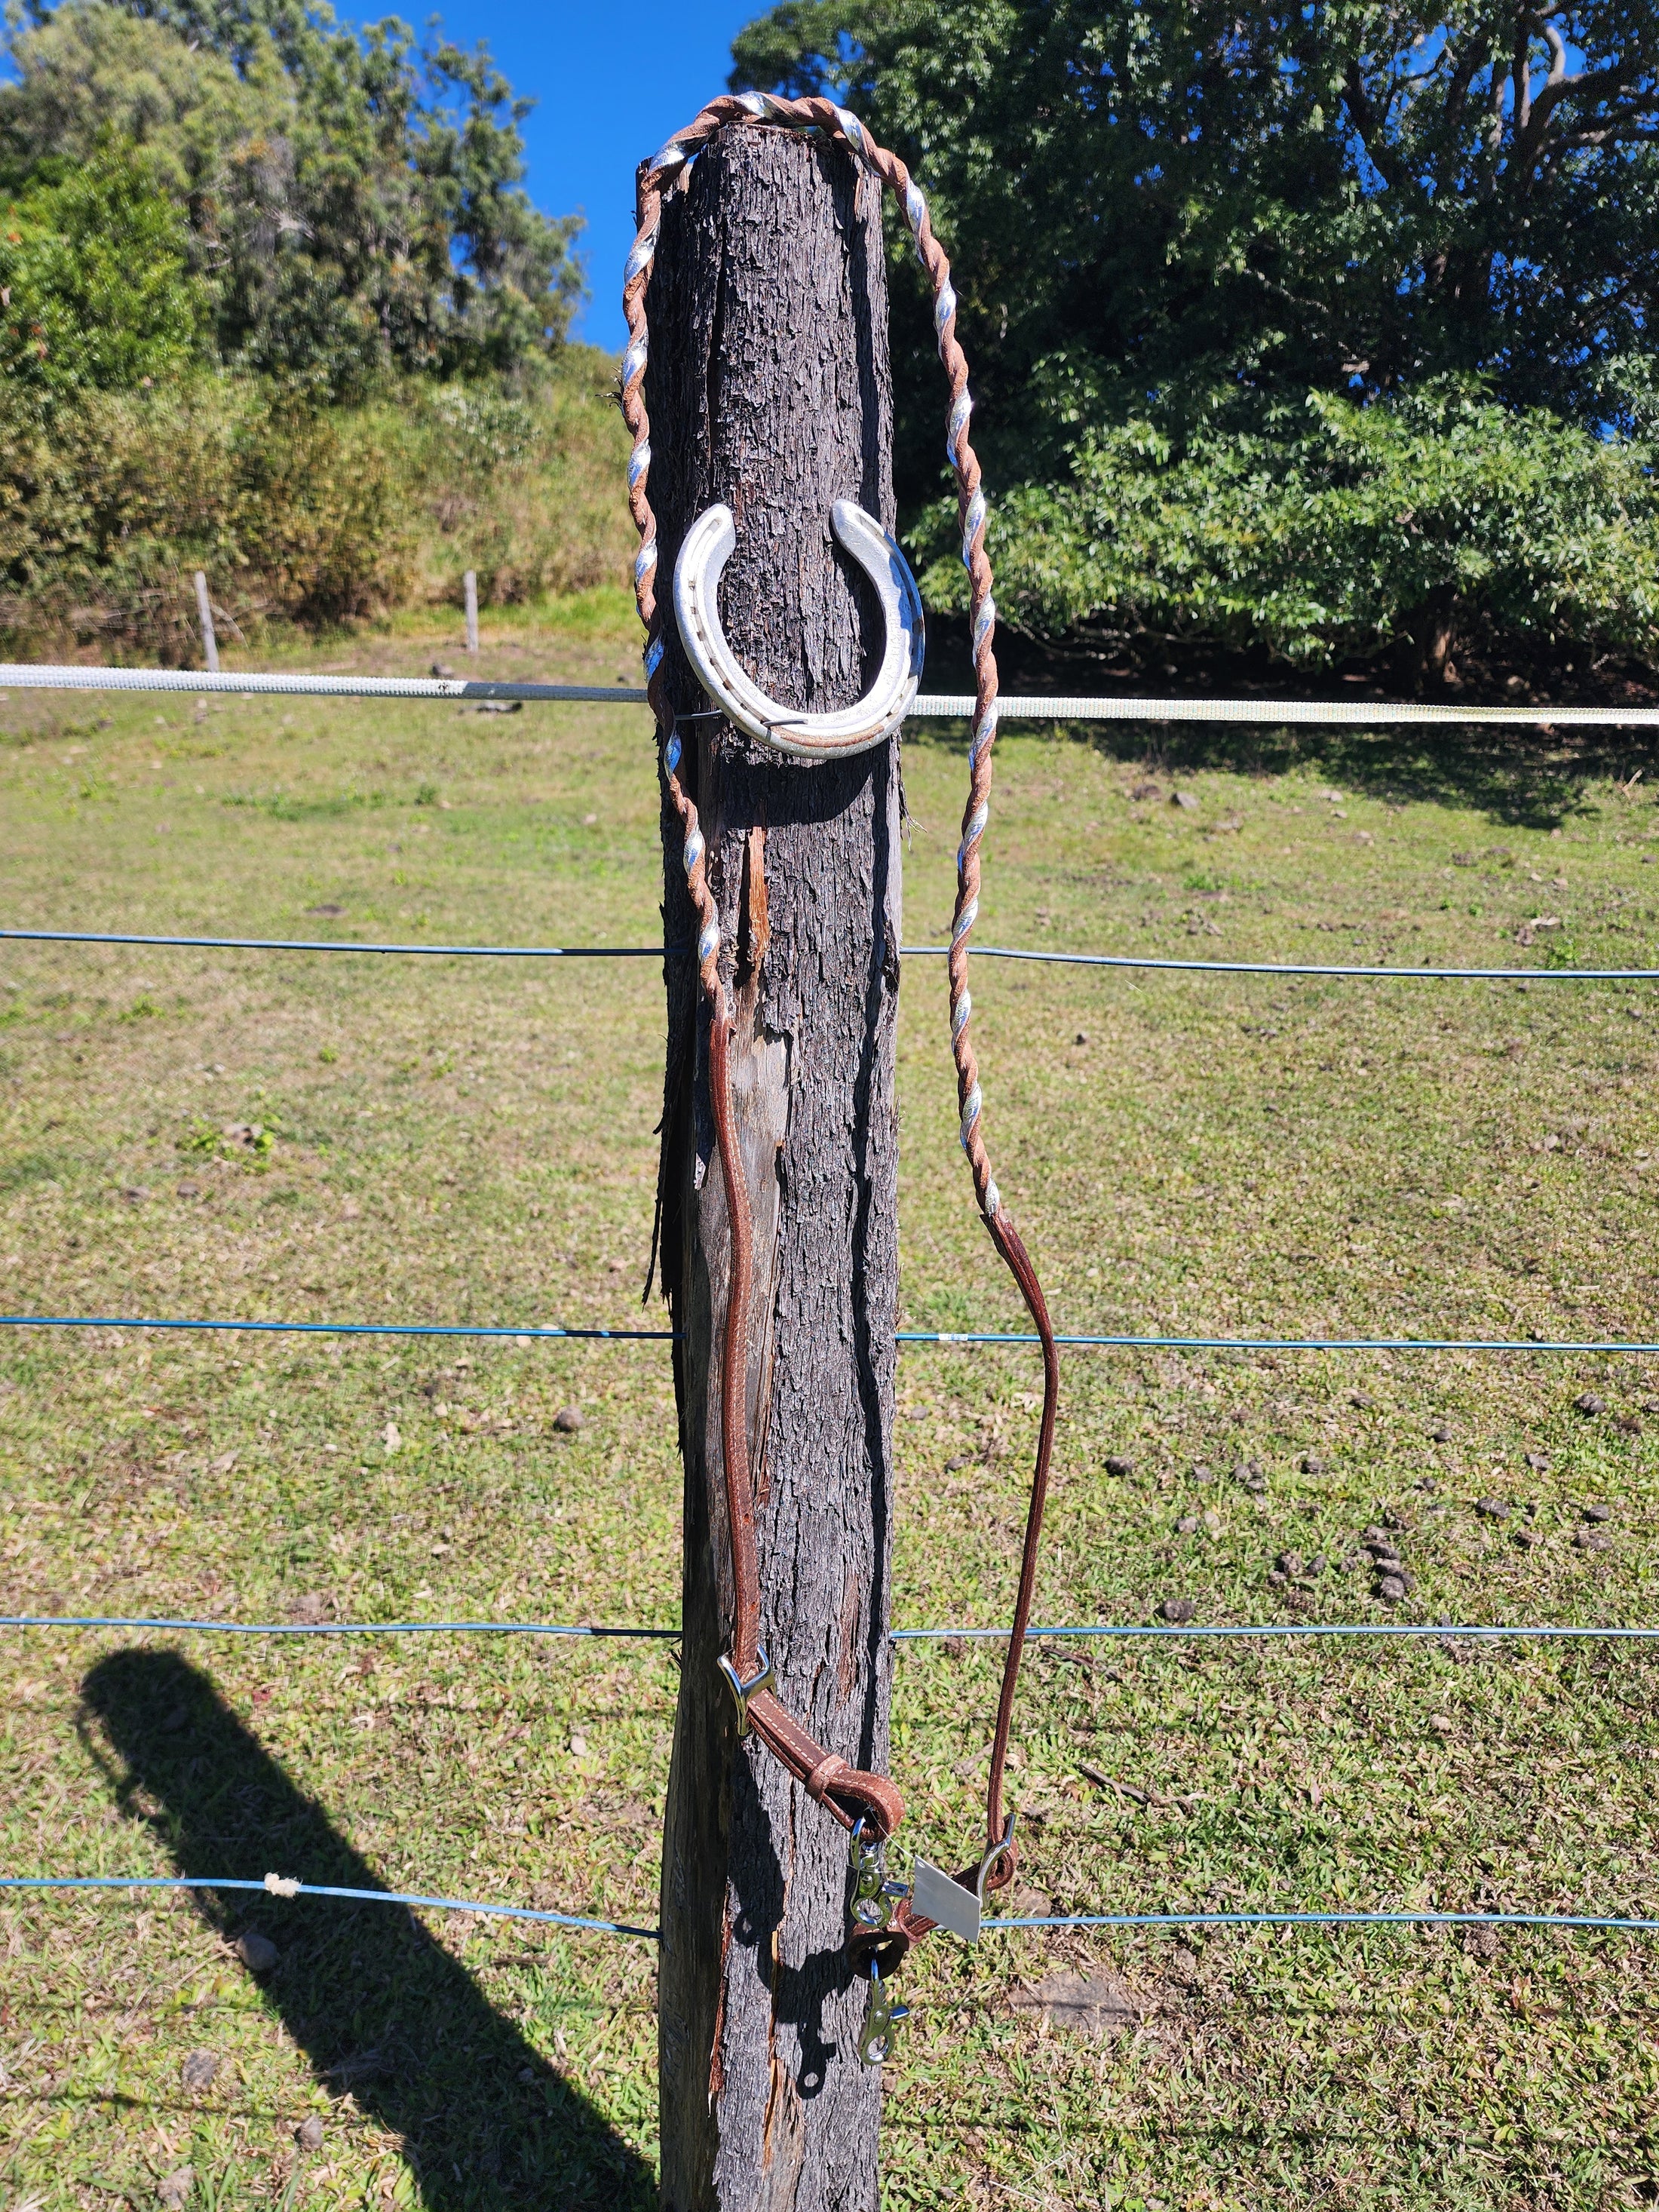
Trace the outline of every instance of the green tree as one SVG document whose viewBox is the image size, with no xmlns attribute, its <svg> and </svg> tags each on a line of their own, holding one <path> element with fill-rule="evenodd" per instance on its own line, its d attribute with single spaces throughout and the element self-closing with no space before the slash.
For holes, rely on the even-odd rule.
<svg viewBox="0 0 1659 2212">
<path fill-rule="evenodd" d="M 543 216 L 525 195 L 521 123 L 527 111 L 484 52 L 440 44 L 419 52 L 410 30 L 393 18 L 355 33 L 322 8 L 198 10 L 75 0 L 47 20 L 12 37 L 17 82 L 0 88 L 0 164 L 16 180 L 56 154 L 81 155 L 112 129 L 141 146 L 187 218 L 192 265 L 210 289 L 216 345 L 224 362 L 304 380 L 323 395 L 351 396 L 386 369 L 455 376 L 515 369 L 560 343 L 583 284 L 574 246 L 580 220 Z"/>
<path fill-rule="evenodd" d="M 186 226 L 174 204 L 131 151 L 106 142 L 82 161 L 54 161 L 40 166 L 22 193 L 0 204 L 0 374 L 51 398 L 84 389 L 127 390 L 176 375 L 198 353 L 207 302 L 189 270 Z"/>
<path fill-rule="evenodd" d="M 1212 470 L 1227 438 L 1249 440 L 1250 468 L 1287 483 L 1304 462 L 1310 391 L 1389 410 L 1438 379 L 1486 398 L 1482 445 L 1515 431 L 1517 481 L 1553 422 L 1593 433 L 1645 429 L 1659 258 L 1659 8 L 1650 0 L 1401 7 L 1375 0 L 1317 0 L 1248 9 L 1200 0 L 791 0 L 744 30 L 734 45 L 734 84 L 835 91 L 918 169 L 951 251 L 993 483 L 1076 488 L 1085 506 L 1111 441 L 1142 425 L 1169 472 L 1202 450 Z M 937 447 L 920 346 L 907 391 L 902 483 L 913 513 L 937 478 Z M 1455 408 L 1436 432 L 1421 417 L 1396 417 L 1401 453 L 1474 434 Z M 1235 597 L 1256 588 L 1241 553 L 1231 574 Z M 1399 608 L 1407 629 L 1425 634 L 1431 608 Z M 1257 638 L 1279 637 L 1264 611 Z"/>
<path fill-rule="evenodd" d="M 1515 0 L 1430 9 L 1354 0 L 1241 9 L 1205 0 L 792 0 L 738 36 L 733 81 L 841 92 L 921 167 L 941 210 L 963 274 L 978 356 L 1013 380 L 1054 355 L 1127 373 L 1140 387 L 1214 374 L 1379 393 L 1426 373 L 1482 372 L 1503 398 L 1601 420 L 1608 404 L 1607 365 L 1644 352 L 1659 287 L 1659 9 L 1650 1 L 1534 6 Z"/>
<path fill-rule="evenodd" d="M 223 167 L 231 149 L 260 133 L 291 134 L 294 120 L 292 95 L 272 54 L 268 67 L 243 72 L 213 51 L 190 46 L 175 33 L 111 5 L 69 5 L 13 38 L 9 54 L 20 74 L 0 90 L 0 170 L 15 185 L 52 155 L 82 161 L 112 137 L 140 149 L 154 178 L 189 215 L 193 228 L 200 228 L 211 196 L 223 191 Z"/>
</svg>

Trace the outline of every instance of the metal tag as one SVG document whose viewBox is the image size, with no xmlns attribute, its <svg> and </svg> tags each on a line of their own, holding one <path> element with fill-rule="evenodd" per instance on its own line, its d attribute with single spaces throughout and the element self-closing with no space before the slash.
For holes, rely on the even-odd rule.
<svg viewBox="0 0 1659 2212">
<path fill-rule="evenodd" d="M 919 1858 L 915 1863 L 911 1903 L 915 1914 L 934 1923 L 970 1943 L 977 1942 L 981 1932 L 981 1906 L 980 1897 L 927 1862 Z"/>
</svg>

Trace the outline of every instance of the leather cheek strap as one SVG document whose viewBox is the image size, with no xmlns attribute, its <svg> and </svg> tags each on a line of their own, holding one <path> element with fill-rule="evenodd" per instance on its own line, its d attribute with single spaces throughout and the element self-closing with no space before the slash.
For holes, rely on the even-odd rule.
<svg viewBox="0 0 1659 2212">
<path fill-rule="evenodd" d="M 790 1717 L 769 1690 L 750 1696 L 746 1711 L 750 1727 L 785 1767 L 849 1831 L 861 1816 L 873 1842 L 886 1842 L 902 1820 L 905 1801 L 890 1779 L 856 1769 L 839 1755 L 829 1753 Z"/>
</svg>

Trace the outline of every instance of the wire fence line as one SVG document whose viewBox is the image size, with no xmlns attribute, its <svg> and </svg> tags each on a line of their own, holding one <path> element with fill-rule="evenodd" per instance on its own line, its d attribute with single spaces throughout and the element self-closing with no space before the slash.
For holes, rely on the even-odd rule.
<svg viewBox="0 0 1659 2212">
<path fill-rule="evenodd" d="M 273 672 L 232 673 L 42 664 L 0 664 L 0 690 L 118 692 L 240 696 L 248 700 L 262 696 L 447 702 L 501 702 L 528 703 L 642 704 L 647 700 L 645 690 L 618 684 L 607 686 L 496 681 L 456 678 L 383 677 Z"/>
<path fill-rule="evenodd" d="M 1332 1624 L 1299 1623 L 1140 1625 L 1101 1624 L 1027 1628 L 1027 1638 L 1067 1638 L 1162 1639 L 1338 1638 L 1432 1639 L 1443 1643 L 1464 1639 L 1498 1641 L 1505 1639 L 1659 1640 L 1659 1628 L 1592 1626 L 1410 1624 L 1391 1622 Z M 994 1627 L 933 1627 L 890 1631 L 890 1641 L 1006 1639 L 1008 1629 Z"/>
<path fill-rule="evenodd" d="M 1589 969 L 1531 966 L 1480 968 L 1227 961 L 995 946 L 975 946 L 975 957 L 1127 970 L 1250 975 L 1368 981 L 1406 980 L 1537 982 L 1649 982 L 1659 981 L 1659 968 Z M 687 951 L 684 945 L 583 946 L 441 944 L 164 935 L 45 928 L 0 927 L 0 941 L 122 945 L 165 949 L 198 949 L 510 959 L 651 958 L 677 957 Z M 904 957 L 949 957 L 948 945 L 914 945 L 900 948 Z"/>
<path fill-rule="evenodd" d="M 1659 729 L 1659 708 L 1608 705 L 1468 705 L 1372 700 L 1277 700 L 1263 698 L 1157 698 L 1139 695 L 1005 695 L 996 701 L 1000 721 L 1134 721 L 1341 726 L 1469 726 Z M 434 677 L 414 678 L 289 672 L 220 672 L 42 664 L 0 664 L 0 689 L 283 696 L 643 706 L 649 702 L 646 689 L 623 684 L 603 686 Z M 977 706 L 973 694 L 918 693 L 910 708 L 910 720 L 969 720 Z"/>
<path fill-rule="evenodd" d="M 1249 975 L 1370 981 L 1417 980 L 1444 981 L 1497 981 L 1533 983 L 1562 981 L 1659 981 L 1659 968 L 1589 969 L 1537 966 L 1475 968 L 1214 960 L 975 945 L 974 957 L 1020 962 L 1127 970 Z M 905 957 L 949 956 L 949 945 L 922 945 L 902 948 Z"/>
<path fill-rule="evenodd" d="M 981 1932 L 1049 1928 L 1316 1927 L 1457 1926 L 1501 1926 L 1659 1932 L 1659 1919 L 1606 1916 L 1492 1911 L 1236 1911 L 1057 1915 L 1010 1917 L 981 1923 Z"/>
<path fill-rule="evenodd" d="M 1367 727 L 1488 726 L 1540 728 L 1591 727 L 1659 729 L 1659 708 L 1640 707 L 1451 705 L 1435 702 L 1356 700 L 1279 700 L 1256 698 L 1159 698 L 1139 695 L 1006 695 L 997 700 L 998 720 L 1174 723 L 1177 724 Z M 915 720 L 971 720 L 976 702 L 971 694 L 918 694 L 910 712 Z"/>
<path fill-rule="evenodd" d="M 1001 720 L 1397 726 L 1401 726 L 1659 728 L 1659 708 L 1492 708 L 1367 701 L 1172 700 L 1071 696 L 1003 698 Z M 472 680 L 0 665 L 0 689 L 610 705 L 645 703 L 646 691 L 634 687 L 521 684 Z M 1019 1915 L 986 1922 L 985 1933 L 1055 1929 L 1509 1927 L 1654 1933 L 1659 1919 L 1593 1914 L 1416 1911 L 1193 1911 Z M 66 1894 L 93 1892 L 219 1891 L 448 1911 L 655 1941 L 658 1929 L 548 1910 L 416 1893 L 311 1884 L 290 1878 L 0 1876 L 0 1893 Z M 235 1636 L 494 1635 L 658 1642 L 677 1638 L 678 1629 L 531 1622 L 451 1621 L 249 1623 L 184 1618 L 0 1615 L 0 1629 L 198 1633 Z M 1659 981 L 1657 969 L 1467 968 L 1183 959 L 1154 956 L 984 947 L 980 957 L 1089 968 L 1354 980 L 1645 982 Z M 1296 1637 L 1432 1639 L 1442 1644 L 1526 1639 L 1655 1640 L 1659 1628 L 1295 1622 L 1263 1624 L 1091 1624 L 1032 1628 L 1031 1638 L 1273 1639 Z M 460 1324 L 301 1322 L 148 1317 L 0 1315 L 0 1326 L 507 1340 L 515 1342 L 672 1340 L 672 1330 Z M 684 947 L 428 945 L 5 928 L 4 940 L 145 947 L 512 959 L 655 958 Z M 1349 1351 L 1659 1354 L 1659 1344 L 1611 1341 L 1206 1337 L 1096 1334 L 1060 1338 L 1068 1346 L 1198 1351 Z M 1037 1339 L 1021 1332 L 896 1331 L 898 1343 L 953 1347 L 1032 1345 Z M 1006 1628 L 922 1627 L 891 1631 L 892 1642 L 1006 1639 Z M 928 693 L 914 702 L 917 719 L 969 720 L 976 704 L 971 696 Z M 912 945 L 907 957 L 944 957 L 946 945 Z"/>
<path fill-rule="evenodd" d="M 1055 1336 L 1056 1344 L 1073 1348 L 1149 1350 L 1324 1352 L 1450 1352 L 1659 1355 L 1659 1342 L 1591 1340 L 1389 1338 L 1243 1337 L 1084 1334 Z M 1013 1332 L 897 1331 L 896 1342 L 941 1346 L 1030 1346 L 1041 1342 L 1035 1334 Z"/>
<path fill-rule="evenodd" d="M 1009 1915 L 982 1923 L 982 1934 L 1095 1929 L 1140 1929 L 1296 1928 L 1341 1929 L 1460 1926 L 1635 1933 L 1659 1932 L 1659 1919 L 1610 1914 L 1428 1910 L 1199 1910 L 1174 1911 Z M 437 1911 L 651 1941 L 660 1938 L 659 1928 L 538 1908 L 430 1894 L 313 1883 L 270 1874 L 261 1881 L 245 1877 L 9 1875 L 0 1878 L 0 1893 L 68 1895 L 91 1893 L 212 1892 L 399 1906 L 412 1911 Z M 678 1631 L 525 1623 L 247 1624 L 179 1619 L 0 1617 L 0 1626 L 193 1630 L 237 1634 L 524 1633 L 585 1638 L 669 1638 Z M 1033 1639 L 1066 1636 L 1150 1637 L 1326 1635 L 1434 1637 L 1445 1643 L 1459 1638 L 1654 1638 L 1659 1630 L 1398 1625 L 1324 1626 L 1291 1624 L 1213 1627 L 1108 1626 L 1032 1629 Z M 893 1638 L 1006 1637 L 1005 1629 L 921 1629 L 893 1632 Z"/>
<path fill-rule="evenodd" d="M 683 951 L 685 948 L 655 945 L 597 945 L 571 946 L 359 942 L 342 939 L 295 940 L 281 939 L 182 936 L 53 929 L 0 928 L 0 940 L 119 945 L 171 949 L 215 949 L 286 951 L 307 954 L 334 953 L 521 959 L 653 958 Z"/>
<path fill-rule="evenodd" d="M 503 1340 L 522 1346 L 547 1340 L 672 1341 L 676 1333 L 671 1329 L 518 1325 L 353 1322 L 113 1316 L 0 1315 L 0 1328 L 89 1329 L 100 1328 L 272 1334 Z"/>
<path fill-rule="evenodd" d="M 0 1617 L 0 1629 L 167 1632 L 249 1637 L 396 1635 L 430 1634 L 525 1636 L 582 1639 L 678 1640 L 680 1628 L 533 1622 L 465 1620 L 447 1621 L 243 1622 L 207 1618 L 136 1616 L 38 1616 L 21 1614 Z"/>
<path fill-rule="evenodd" d="M 657 1940 L 658 1929 L 540 1909 L 405 1893 L 309 1883 L 285 1877 L 268 1876 L 263 1881 L 231 1877 L 173 1876 L 0 1876 L 0 1893 L 185 1890 L 256 1893 L 286 1899 L 306 1897 L 461 1912 L 519 1921 L 547 1923 L 567 1928 Z"/>
<path fill-rule="evenodd" d="M 258 1637 L 410 1635 L 526 1636 L 559 1638 L 678 1642 L 683 1632 L 679 1627 L 459 1620 L 444 1621 L 241 1622 L 210 1618 L 149 1616 L 39 1616 L 0 1614 L 0 1629 L 40 1631 L 123 1631 Z M 1326 1624 L 1298 1623 L 1251 1624 L 1097 1624 L 1029 1626 L 1027 1640 L 1085 1638 L 1177 1640 L 1213 1638 L 1251 1639 L 1340 1638 L 1431 1639 L 1443 1644 L 1461 1640 L 1659 1640 L 1659 1627 L 1373 1623 Z M 1007 1640 L 1009 1627 L 944 1626 L 889 1630 L 890 1642 Z"/>
<path fill-rule="evenodd" d="M 538 1341 L 673 1341 L 677 1333 L 671 1329 L 503 1324 L 313 1322 L 234 1318 L 0 1314 L 0 1328 L 310 1335 L 498 1340 L 525 1347 Z M 1066 1348 L 1273 1352 L 1388 1352 L 1659 1356 L 1659 1341 L 1607 1340 L 1265 1337 L 1188 1336 L 1127 1334 L 1056 1334 L 1055 1344 Z M 1032 1346 L 1041 1340 L 1030 1332 L 901 1330 L 894 1332 L 896 1345 L 952 1348 Z"/>
<path fill-rule="evenodd" d="M 1263 1911 L 1060 1914 L 1005 1917 L 981 1921 L 981 1935 L 1041 1929 L 1100 1928 L 1135 1929 L 1318 1927 L 1372 1928 L 1436 1926 L 1502 1927 L 1638 1932 L 1659 1932 L 1659 1919 L 1609 1915 L 1477 1911 Z M 255 1893 L 289 1900 L 307 1898 L 446 1911 L 659 1942 L 660 1929 L 548 1910 L 416 1893 L 310 1883 L 272 1875 L 259 1882 L 247 1878 L 190 1876 L 0 1876 L 0 1893 L 186 1891 Z"/>
</svg>

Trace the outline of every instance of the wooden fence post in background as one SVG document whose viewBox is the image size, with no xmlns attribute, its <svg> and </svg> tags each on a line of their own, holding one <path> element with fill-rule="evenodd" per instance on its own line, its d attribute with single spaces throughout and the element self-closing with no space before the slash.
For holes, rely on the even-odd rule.
<svg viewBox="0 0 1659 2212">
<path fill-rule="evenodd" d="M 733 1091 L 755 1231 L 747 1376 L 765 1644 L 782 1704 L 822 1744 L 861 1768 L 886 1768 L 890 1675 L 888 1620 L 896 1256 L 894 1053 L 901 922 L 897 742 L 821 766 L 782 760 L 707 718 L 684 723 L 682 773 L 699 807 L 731 972 Z M 690 957 L 668 962 L 670 1015 L 663 1163 L 663 1273 L 677 1324 L 676 1385 L 685 1474 L 683 1666 L 665 1822 L 659 2000 L 663 2203 L 672 2212 L 874 2211 L 880 2081 L 856 2051 L 868 1993 L 847 1966 L 848 1835 L 753 1738 L 738 1739 L 734 1699 L 716 1667 L 732 1621 L 718 1406 L 730 1234 L 707 1092 L 708 1021 Z M 801 708 L 842 708 L 860 697 L 881 647 L 881 613 L 830 537 L 831 501 L 849 496 L 892 527 L 891 391 L 878 187 L 841 148 L 767 129 L 724 130 L 665 208 L 651 288 L 648 399 L 663 599 L 688 525 L 716 500 L 734 509 L 738 546 L 724 574 L 722 615 L 732 651 L 771 697 Z M 688 947 L 697 934 L 685 892 L 679 817 L 664 803 L 666 942 Z M 669 693 L 683 715 L 707 709 L 670 618 L 665 634 Z"/>
<path fill-rule="evenodd" d="M 475 656 L 479 652 L 478 613 L 476 571 L 470 569 L 464 573 L 464 586 L 466 650 Z"/>
<path fill-rule="evenodd" d="M 193 578 L 206 669 L 208 672 L 218 674 L 220 667 L 212 610 L 205 572 L 198 569 Z"/>
</svg>

